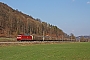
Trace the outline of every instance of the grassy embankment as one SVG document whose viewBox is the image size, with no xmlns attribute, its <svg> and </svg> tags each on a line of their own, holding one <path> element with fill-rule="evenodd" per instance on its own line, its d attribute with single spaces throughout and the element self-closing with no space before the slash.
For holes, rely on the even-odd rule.
<svg viewBox="0 0 90 60">
<path fill-rule="evenodd" d="M 34 44 L 36 45 L 32 44 L 34 45 L 22 46 L 8 46 L 0 47 L 0 60 L 89 60 L 90 58 L 90 43 L 63 43 L 59 44 Z"/>
<path fill-rule="evenodd" d="M 17 41 L 16 38 L 6 38 L 0 37 L 0 42 L 13 42 Z"/>
</svg>

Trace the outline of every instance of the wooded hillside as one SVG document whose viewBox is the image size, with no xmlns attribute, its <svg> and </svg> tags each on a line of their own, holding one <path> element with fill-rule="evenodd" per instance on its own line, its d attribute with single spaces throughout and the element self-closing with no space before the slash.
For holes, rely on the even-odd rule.
<svg viewBox="0 0 90 60">
<path fill-rule="evenodd" d="M 45 36 L 49 36 L 56 37 L 60 38 L 62 35 L 65 36 L 67 35 L 60 29 L 56 26 L 48 24 L 47 22 L 43 22 L 39 19 L 38 18 L 36 19 L 31 16 L 25 14 L 20 11 L 19 12 L 17 8 L 16 10 L 14 9 L 13 9 L 6 4 L 5 4 L 1 2 L 0 3 L 0 36 L 3 37 L 15 37 L 19 34 L 29 34 L 33 35 L 42 36 L 44 32 L 44 34 Z"/>
</svg>

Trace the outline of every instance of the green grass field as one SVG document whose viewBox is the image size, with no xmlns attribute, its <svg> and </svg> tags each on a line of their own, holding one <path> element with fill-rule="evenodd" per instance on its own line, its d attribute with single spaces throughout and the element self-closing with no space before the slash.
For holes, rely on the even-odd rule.
<svg viewBox="0 0 90 60">
<path fill-rule="evenodd" d="M 34 45 L 22 46 L 8 46 L 0 47 L 0 60 L 90 60 L 90 43 L 84 42 L 86 43 L 68 43 L 54 44 L 34 44 L 36 45 L 32 44 Z"/>
</svg>

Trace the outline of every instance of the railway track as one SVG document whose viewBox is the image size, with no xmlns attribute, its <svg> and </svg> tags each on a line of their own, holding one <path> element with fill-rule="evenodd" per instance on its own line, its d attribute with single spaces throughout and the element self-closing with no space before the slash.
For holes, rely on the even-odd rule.
<svg viewBox="0 0 90 60">
<path fill-rule="evenodd" d="M 0 42 L 1 47 L 3 45 L 23 45 L 36 44 L 49 44 L 58 43 L 67 42 L 71 42 L 69 41 L 24 41 L 20 42 L 16 41 L 18 42 Z"/>
<path fill-rule="evenodd" d="M 3 43 L 8 44 L 13 44 L 13 43 L 15 44 L 22 43 L 20 44 L 25 43 L 43 43 L 54 42 L 62 42 L 60 41 L 24 41 L 18 42 L 19 41 L 15 42 L 0 42 L 0 44 L 5 44 Z"/>
</svg>

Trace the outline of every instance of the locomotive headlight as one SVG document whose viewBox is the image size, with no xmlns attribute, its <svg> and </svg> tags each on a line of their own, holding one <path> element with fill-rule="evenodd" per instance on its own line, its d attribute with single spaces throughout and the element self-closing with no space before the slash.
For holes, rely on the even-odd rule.
<svg viewBox="0 0 90 60">
<path fill-rule="evenodd" d="M 21 39 L 21 37 L 17 37 L 17 39 Z"/>
</svg>

